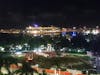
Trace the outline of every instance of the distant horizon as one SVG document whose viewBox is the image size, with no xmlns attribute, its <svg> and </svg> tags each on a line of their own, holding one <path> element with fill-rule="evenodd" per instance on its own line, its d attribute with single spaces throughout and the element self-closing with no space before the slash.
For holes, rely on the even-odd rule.
<svg viewBox="0 0 100 75">
<path fill-rule="evenodd" d="M 92 24 L 88 25 L 90 24 L 38 24 L 39 26 L 40 28 L 40 26 L 45 27 L 52 26 L 52 25 L 56 27 L 62 27 L 60 28 L 67 27 L 74 27 L 78 28 L 86 26 L 88 28 L 96 28 L 96 26 L 99 26 L 100 29 L 100 24 L 94 24 L 96 25 Z M 18 29 L 23 29 L 31 25 L 31 26 L 35 26 L 32 24 L 0 24 L 0 29 L 9 29 L 13 28 Z"/>
</svg>

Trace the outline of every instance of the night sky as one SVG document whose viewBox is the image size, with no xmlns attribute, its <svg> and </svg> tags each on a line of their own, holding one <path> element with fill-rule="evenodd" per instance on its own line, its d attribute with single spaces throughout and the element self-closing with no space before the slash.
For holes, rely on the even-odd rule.
<svg viewBox="0 0 100 75">
<path fill-rule="evenodd" d="M 22 25 L 23 27 L 27 25 L 25 24 L 35 24 L 33 23 L 39 24 L 48 25 L 53 24 L 59 26 L 76 26 L 83 25 L 81 26 L 86 25 L 91 26 L 100 25 L 100 4 L 99 0 L 0 0 L 0 28 L 5 27 L 5 28 L 10 26 L 12 27 L 17 24 L 18 25 Z"/>
</svg>

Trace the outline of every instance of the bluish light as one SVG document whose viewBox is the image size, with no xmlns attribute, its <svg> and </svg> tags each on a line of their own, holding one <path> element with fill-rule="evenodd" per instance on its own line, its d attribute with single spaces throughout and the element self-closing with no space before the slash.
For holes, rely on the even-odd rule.
<svg viewBox="0 0 100 75">
<path fill-rule="evenodd" d="M 62 36 L 66 36 L 66 32 L 62 32 Z"/>
<path fill-rule="evenodd" d="M 40 27 L 36 24 L 34 24 L 34 27 Z"/>
<path fill-rule="evenodd" d="M 76 32 L 72 32 L 72 35 L 73 37 L 77 35 Z"/>
</svg>

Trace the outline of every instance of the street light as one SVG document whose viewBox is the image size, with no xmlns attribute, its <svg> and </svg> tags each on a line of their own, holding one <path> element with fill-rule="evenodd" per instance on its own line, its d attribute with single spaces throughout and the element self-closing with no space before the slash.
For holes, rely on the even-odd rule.
<svg viewBox="0 0 100 75">
<path fill-rule="evenodd" d="M 58 74 L 60 75 L 60 73 L 61 69 L 58 69 Z"/>
<path fill-rule="evenodd" d="M 56 75 L 56 70 L 55 68 L 54 73 Z"/>
</svg>

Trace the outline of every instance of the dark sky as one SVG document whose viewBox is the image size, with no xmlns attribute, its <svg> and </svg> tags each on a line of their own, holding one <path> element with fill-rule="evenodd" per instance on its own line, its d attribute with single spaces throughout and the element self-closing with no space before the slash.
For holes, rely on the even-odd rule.
<svg viewBox="0 0 100 75">
<path fill-rule="evenodd" d="M 99 0 L 0 0 L 0 27 L 6 27 L 10 25 L 17 24 L 23 24 L 23 25 L 35 23 L 47 25 L 51 24 L 60 25 L 77 25 L 77 26 L 81 24 L 82 25 L 92 25 L 92 26 L 96 24 L 97 25 L 99 25 L 100 23 L 100 4 Z"/>
</svg>

